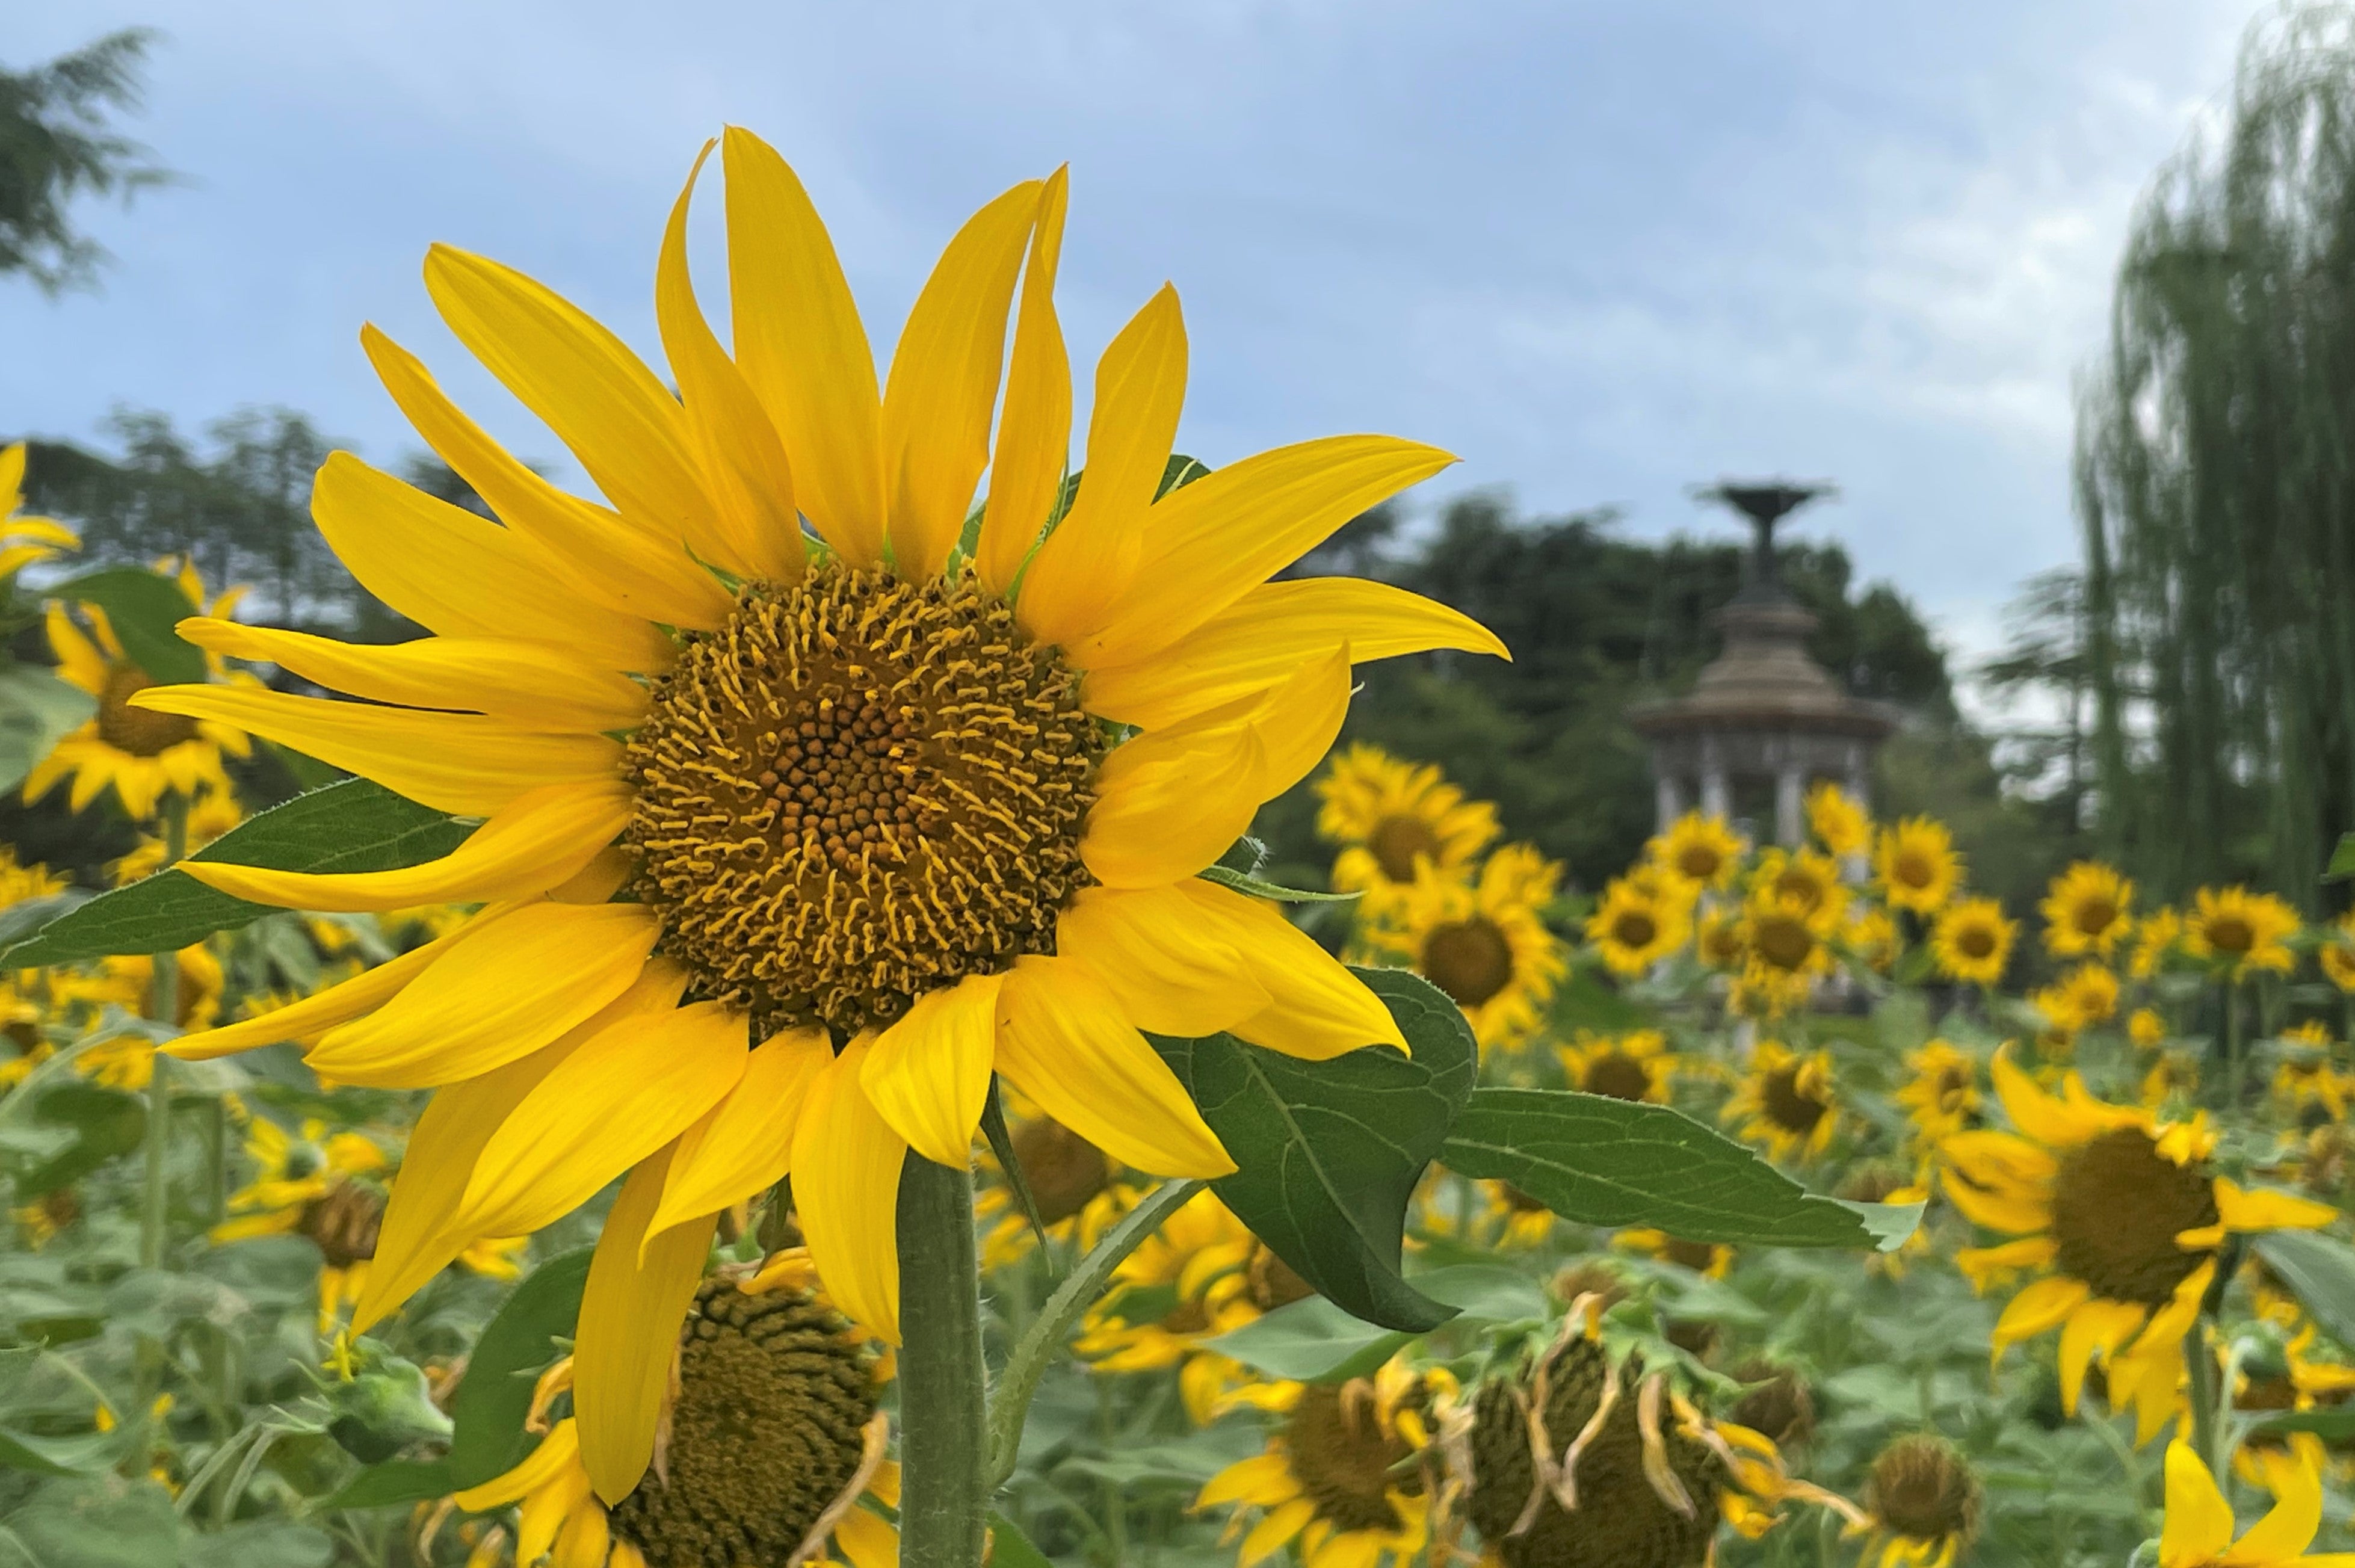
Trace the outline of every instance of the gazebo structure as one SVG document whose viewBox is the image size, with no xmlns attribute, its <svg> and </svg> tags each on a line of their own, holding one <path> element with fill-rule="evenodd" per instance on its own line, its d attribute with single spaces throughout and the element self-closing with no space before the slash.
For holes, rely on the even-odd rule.
<svg viewBox="0 0 2355 1568">
<path fill-rule="evenodd" d="M 1812 781 L 1828 777 L 1862 802 L 1870 801 L 1870 763 L 1879 745 L 1899 724 L 1894 707 L 1849 696 L 1806 652 L 1804 641 L 1818 622 L 1781 584 L 1773 538 L 1776 522 L 1805 503 L 1833 492 L 1832 486 L 1777 481 L 1726 482 L 1696 492 L 1698 498 L 1722 502 L 1749 517 L 1756 533 L 1743 587 L 1711 617 L 1725 644 L 1684 698 L 1641 705 L 1630 712 L 1631 722 L 1648 739 L 1659 827 L 1666 828 L 1697 799 L 1700 809 L 1732 819 L 1761 816 L 1770 790 L 1775 841 L 1796 846 L 1804 837 L 1804 797 Z"/>
</svg>

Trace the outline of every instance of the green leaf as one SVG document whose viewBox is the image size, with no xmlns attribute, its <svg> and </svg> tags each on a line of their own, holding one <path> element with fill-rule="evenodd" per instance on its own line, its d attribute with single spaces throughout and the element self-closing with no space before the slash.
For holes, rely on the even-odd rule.
<svg viewBox="0 0 2355 1568">
<path fill-rule="evenodd" d="M 287 1519 L 256 1519 L 231 1523 L 219 1531 L 188 1536 L 183 1546 L 179 1568 L 324 1568 L 336 1558 L 336 1541 L 316 1527 Z"/>
<path fill-rule="evenodd" d="M 2276 1438 L 2300 1432 L 2318 1434 L 2327 1445 L 2337 1446 L 2355 1442 L 2355 1404 L 2345 1404 L 2299 1413 L 2286 1413 L 2260 1422 L 2250 1430 L 2249 1436 L 2255 1438 Z"/>
<path fill-rule="evenodd" d="M 201 613 L 173 578 L 138 568 L 119 566 L 85 573 L 48 589 L 48 595 L 101 608 L 126 656 L 156 684 L 171 684 L 203 681 L 208 674 L 202 651 L 178 636 L 174 628 L 178 621 Z"/>
<path fill-rule="evenodd" d="M 112 1159 L 142 1147 L 148 1121 L 144 1099 L 84 1081 L 71 1081 L 53 1085 L 41 1093 L 30 1110 L 35 1123 L 69 1131 L 74 1141 L 17 1179 L 20 1199 L 37 1198 L 69 1184 Z"/>
<path fill-rule="evenodd" d="M 6 1516 L 3 1529 L 22 1544 L 38 1568 L 168 1568 L 180 1562 L 181 1530 L 169 1492 L 159 1483 L 144 1478 L 130 1482 L 115 1477 L 96 1477 L 46 1486 Z"/>
<path fill-rule="evenodd" d="M 472 827 L 359 778 L 316 789 L 254 816 L 189 858 L 195 860 L 317 873 L 373 872 L 416 865 L 448 855 L 472 833 Z M 48 965 L 103 956 L 175 951 L 219 931 L 240 927 L 275 910 L 213 890 L 175 869 L 89 900 L 0 953 L 10 968 Z"/>
<path fill-rule="evenodd" d="M 1156 500 L 1208 475 L 1211 470 L 1197 459 L 1181 453 L 1173 453 L 1167 461 L 1164 474 L 1156 488 Z"/>
<path fill-rule="evenodd" d="M 2343 1345 L 2355 1346 L 2355 1246 L 2310 1231 L 2277 1231 L 2254 1235 L 2251 1243 L 2266 1265 L 2298 1299 L 2323 1331 Z"/>
<path fill-rule="evenodd" d="M 460 1489 L 447 1458 L 430 1460 L 389 1460 L 365 1467 L 320 1505 L 324 1509 L 367 1509 L 437 1499 Z"/>
<path fill-rule="evenodd" d="M 1312 1297 L 1283 1306 L 1235 1329 L 1204 1342 L 1206 1348 L 1276 1377 L 1291 1381 L 1336 1382 L 1372 1373 L 1417 1336 L 1360 1322 L 1324 1297 Z M 1517 1271 L 1495 1265 L 1467 1264 L 1416 1275 L 1411 1283 L 1426 1296 L 1459 1311 L 1452 1325 L 1510 1322 L 1545 1317 L 1548 1304 L 1539 1282 Z"/>
<path fill-rule="evenodd" d="M 1248 895 L 1282 902 L 1350 902 L 1361 898 L 1361 892 L 1335 893 L 1292 889 L 1268 882 L 1221 865 L 1215 864 L 1199 874 L 1201 879 Z"/>
<path fill-rule="evenodd" d="M 532 1444 L 524 1429 L 537 1373 L 559 1354 L 554 1340 L 572 1338 L 593 1247 L 584 1247 L 549 1260 L 523 1280 L 484 1329 L 450 1405 L 454 1428 L 447 1461 L 456 1489 L 478 1486 L 502 1474 L 521 1460 Z"/>
<path fill-rule="evenodd" d="M 1425 1332 L 1455 1315 L 1455 1309 L 1422 1294 L 1401 1276 L 1399 1263 L 1405 1211 L 1415 1185 L 1472 1090 L 1477 1068 L 1475 1042 L 1458 1008 L 1429 983 L 1401 970 L 1353 970 L 1382 999 L 1412 1046 L 1411 1058 L 1388 1048 L 1368 1048 L 1323 1062 L 1304 1061 L 1222 1035 L 1194 1040 L 1153 1040 L 1241 1168 L 1212 1184 L 1221 1199 L 1270 1249 L 1324 1296 L 1357 1318 L 1401 1331 Z"/>
<path fill-rule="evenodd" d="M 96 1433 L 61 1436 L 42 1436 L 0 1429 L 0 1467 L 59 1476 L 80 1474 L 93 1475 L 108 1469 L 119 1457 L 123 1444 L 114 1433 Z"/>
<path fill-rule="evenodd" d="M 2343 880 L 2355 877 L 2355 833 L 2348 833 L 2341 836 L 2330 859 L 2323 877 L 2324 880 Z"/>
<path fill-rule="evenodd" d="M 992 1509 L 988 1515 L 989 1541 L 986 1559 L 992 1568 L 1051 1568 L 1051 1563 L 1014 1522 L 999 1512 Z"/>
<path fill-rule="evenodd" d="M 0 794 L 15 791 L 36 763 L 54 749 L 59 740 L 92 718 L 97 705 L 91 696 L 41 667 L 19 664 L 0 670 Z"/>
<path fill-rule="evenodd" d="M 1673 1109 L 1567 1091 L 1481 1088 L 1452 1128 L 1440 1157 L 1449 1168 L 1465 1176 L 1508 1181 L 1566 1219 L 1596 1226 L 1653 1226 L 1691 1242 L 1892 1249 L 1913 1232 L 1920 1206 L 1856 1205 L 1812 1195 L 1745 1147 Z"/>
</svg>

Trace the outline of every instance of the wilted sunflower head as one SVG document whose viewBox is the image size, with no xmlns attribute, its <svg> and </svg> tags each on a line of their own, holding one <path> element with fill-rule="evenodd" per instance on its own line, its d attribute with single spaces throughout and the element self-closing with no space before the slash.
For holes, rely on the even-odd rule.
<svg viewBox="0 0 2355 1568">
<path fill-rule="evenodd" d="M 1883 1449 L 1871 1467 L 1864 1503 L 1876 1529 L 1891 1538 L 1879 1559 L 1884 1568 L 1902 1562 L 1948 1563 L 1976 1537 L 1984 1500 L 1983 1488 L 1962 1454 L 1943 1437 L 1925 1434 L 1899 1437 Z"/>
</svg>

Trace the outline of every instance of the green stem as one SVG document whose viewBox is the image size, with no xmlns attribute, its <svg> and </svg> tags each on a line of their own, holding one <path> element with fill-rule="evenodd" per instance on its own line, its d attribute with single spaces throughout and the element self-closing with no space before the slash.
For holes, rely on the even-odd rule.
<svg viewBox="0 0 2355 1568">
<path fill-rule="evenodd" d="M 2193 1446 L 2212 1474 L 2222 1475 L 2225 1456 L 2218 1452 L 2218 1376 L 2215 1360 L 2206 1339 L 2207 1317 L 2204 1313 L 2195 1319 L 2185 1338 L 2184 1353 L 2190 1375 L 2189 1396 L 2193 1422 Z"/>
<path fill-rule="evenodd" d="M 142 1265 L 153 1269 L 162 1264 L 167 1230 L 171 1059 L 157 1051 L 154 1056 L 148 1104 L 139 1255 Z M 169 951 L 153 955 L 148 1008 L 151 1019 L 169 1026 L 177 1022 L 179 996 L 178 954 Z M 165 836 L 165 868 L 174 864 L 186 853 L 187 801 L 178 791 L 166 793 L 161 809 Z"/>
<path fill-rule="evenodd" d="M 978 1568 L 983 1561 L 987 1490 L 984 1478 L 985 1371 L 979 1326 L 979 1285 L 970 1177 L 965 1168 L 941 1167 L 911 1152 L 903 1168 L 899 1196 L 901 1348 L 899 1358 L 904 1477 L 900 1517 L 900 1560 L 906 1568 Z"/>
<path fill-rule="evenodd" d="M 2227 982 L 2223 998 L 2227 1050 L 2227 1110 L 2238 1110 L 2243 1096 L 2243 1068 L 2244 1048 L 2240 988 Z"/>
</svg>

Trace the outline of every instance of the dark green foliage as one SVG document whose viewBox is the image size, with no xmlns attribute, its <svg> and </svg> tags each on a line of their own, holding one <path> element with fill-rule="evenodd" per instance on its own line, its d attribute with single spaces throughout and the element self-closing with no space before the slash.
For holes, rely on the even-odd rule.
<svg viewBox="0 0 2355 1568">
<path fill-rule="evenodd" d="M 53 60 L 18 71 L 0 70 L 0 273 L 24 272 L 47 293 L 91 283 L 107 253 L 74 226 L 68 208 L 81 194 L 129 196 L 170 178 L 163 169 L 145 161 L 147 150 L 110 128 L 112 112 L 137 109 L 141 94 L 139 70 L 153 33 L 136 28 L 114 32 Z"/>
</svg>

